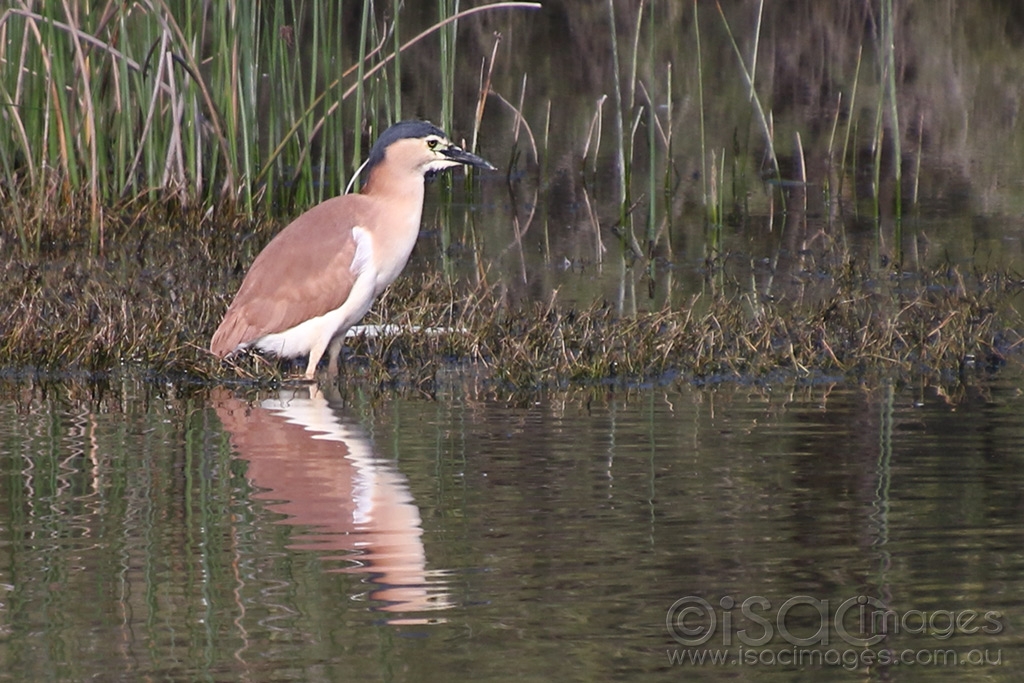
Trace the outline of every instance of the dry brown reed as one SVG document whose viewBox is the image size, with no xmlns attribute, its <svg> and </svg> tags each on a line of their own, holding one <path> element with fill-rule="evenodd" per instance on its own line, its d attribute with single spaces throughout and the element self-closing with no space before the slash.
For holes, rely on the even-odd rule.
<svg viewBox="0 0 1024 683">
<path fill-rule="evenodd" d="M 519 388 L 612 381 L 631 383 L 667 377 L 766 379 L 782 376 L 860 376 L 959 372 L 970 366 L 998 366 L 1020 349 L 1024 329 L 1017 306 L 1023 281 L 1003 273 L 981 274 L 954 269 L 908 274 L 859 266 L 841 253 L 816 275 L 813 295 L 765 302 L 741 290 L 694 295 L 686 305 L 621 316 L 606 302 L 580 307 L 561 302 L 555 294 L 547 302 L 510 303 L 499 282 L 470 285 L 440 275 L 403 276 L 379 301 L 365 323 L 396 325 L 402 331 L 386 337 L 349 339 L 342 381 L 386 385 L 403 384 L 428 388 L 439 373 L 456 366 L 498 383 Z M 38 256 L 12 258 L 0 265 L 4 282 L 0 320 L 0 367 L 46 374 L 104 373 L 127 368 L 171 378 L 226 381 L 279 380 L 288 376 L 290 365 L 244 359 L 224 367 L 204 350 L 247 264 L 276 229 L 275 224 L 146 205 L 142 208 L 123 207 L 110 248 L 103 257 L 82 257 L 89 250 L 71 245 L 43 248 Z"/>
</svg>

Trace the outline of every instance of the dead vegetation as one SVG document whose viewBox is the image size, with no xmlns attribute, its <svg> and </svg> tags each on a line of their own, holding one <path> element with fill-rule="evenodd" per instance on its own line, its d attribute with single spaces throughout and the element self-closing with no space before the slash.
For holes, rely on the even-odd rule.
<svg viewBox="0 0 1024 683">
<path fill-rule="evenodd" d="M 969 367 L 999 367 L 1021 347 L 1023 326 L 1018 308 L 1023 281 L 1005 273 L 968 273 L 956 268 L 909 273 L 858 266 L 842 254 L 835 254 L 815 277 L 814 295 L 767 301 L 737 286 L 710 288 L 685 304 L 622 317 L 605 301 L 582 308 L 562 303 L 555 294 L 547 302 L 509 303 L 498 283 L 473 286 L 438 276 L 403 275 L 376 305 L 364 323 L 397 325 L 399 333 L 376 338 L 353 337 L 347 345 L 341 381 L 429 388 L 439 373 L 456 366 L 491 381 L 521 389 L 609 381 L 641 382 L 671 377 L 700 378 L 731 376 L 754 380 L 781 376 L 862 376 L 960 372 Z M 260 359 L 241 359 L 235 366 L 222 365 L 204 350 L 244 269 L 276 226 L 229 216 L 198 215 L 165 207 L 123 211 L 114 250 L 89 258 L 83 243 L 41 249 L 37 256 L 14 256 L 0 265 L 4 282 L 0 320 L 0 365 L 10 371 L 59 375 L 109 372 L 122 368 L 195 381 L 277 381 L 288 375 L 290 367 Z"/>
</svg>

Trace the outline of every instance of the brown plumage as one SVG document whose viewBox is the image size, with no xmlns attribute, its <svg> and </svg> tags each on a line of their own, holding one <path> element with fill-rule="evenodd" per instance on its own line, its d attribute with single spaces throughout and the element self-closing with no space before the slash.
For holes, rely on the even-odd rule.
<svg viewBox="0 0 1024 683">
<path fill-rule="evenodd" d="M 418 235 L 424 192 L 424 174 L 464 164 L 493 169 L 487 162 L 454 146 L 440 129 L 424 121 L 395 123 L 374 145 L 364 171 L 367 181 L 361 194 L 334 197 L 305 212 L 280 232 L 256 258 L 211 342 L 210 352 L 222 358 L 249 347 L 281 357 L 309 356 L 305 377 L 312 380 L 320 358 L 329 349 L 329 371 L 334 374 L 344 334 L 361 319 L 380 292 L 395 279 L 407 261 Z"/>
<path fill-rule="evenodd" d="M 210 349 L 213 354 L 224 357 L 236 350 L 238 346 L 269 334 L 286 330 L 310 318 L 338 308 L 349 295 L 356 275 L 350 269 L 356 248 L 351 228 L 346 229 L 344 223 L 365 224 L 359 214 L 371 210 L 363 205 L 364 196 L 352 195 L 327 200 L 301 215 L 277 235 L 255 259 L 221 324 L 213 336 Z M 310 310 L 308 302 L 317 302 L 317 306 Z M 290 287 L 282 287 L 281 283 L 290 283 Z M 311 243 L 319 248 L 310 250 Z M 319 274 L 314 278 L 308 277 L 312 273 Z"/>
</svg>

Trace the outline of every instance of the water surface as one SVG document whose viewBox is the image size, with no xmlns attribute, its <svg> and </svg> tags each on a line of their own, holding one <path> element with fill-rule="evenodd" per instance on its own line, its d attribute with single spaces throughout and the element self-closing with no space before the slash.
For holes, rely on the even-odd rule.
<svg viewBox="0 0 1024 683">
<path fill-rule="evenodd" d="M 146 677 L 185 680 L 573 680 L 700 677 L 710 679 L 889 679 L 1010 680 L 1024 648 L 1018 629 L 1024 595 L 1022 417 L 1021 377 L 1009 370 L 994 377 L 971 376 L 952 386 L 711 386 L 632 390 L 579 390 L 515 404 L 490 391 L 456 388 L 439 400 L 298 388 L 240 395 L 222 388 L 174 398 L 133 380 L 86 396 L 71 386 L 6 386 L 0 412 L 0 674 L 12 680 L 135 680 Z M 879 643 L 857 648 L 842 640 L 833 620 L 838 605 L 861 597 L 899 617 Z M 822 665 L 823 658 L 937 650 L 983 659 L 978 665 Z M 709 628 L 706 617 L 680 611 L 707 603 L 717 622 L 708 642 L 690 646 L 687 632 Z M 710 649 L 727 653 L 731 665 L 672 663 Z M 961 629 L 946 639 L 949 613 L 995 632 Z M 801 650 L 811 666 L 791 665 L 795 641 L 816 638 Z M 816 610 L 827 601 L 825 632 L 818 632 Z M 768 642 L 748 646 L 767 632 L 751 612 L 773 627 Z"/>
</svg>

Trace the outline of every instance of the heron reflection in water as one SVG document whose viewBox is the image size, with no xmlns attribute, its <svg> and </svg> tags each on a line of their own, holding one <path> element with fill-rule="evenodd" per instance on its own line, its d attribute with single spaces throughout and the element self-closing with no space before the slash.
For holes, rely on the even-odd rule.
<svg viewBox="0 0 1024 683">
<path fill-rule="evenodd" d="M 248 462 L 247 478 L 258 491 L 252 497 L 266 502 L 268 508 L 287 517 L 281 522 L 304 529 L 288 548 L 314 551 L 324 559 L 341 559 L 348 565 L 339 571 L 365 574 L 374 585 L 369 594 L 381 611 L 411 613 L 442 610 L 452 606 L 444 584 L 428 572 L 422 537 L 422 522 L 405 477 L 391 462 L 377 457 L 365 432 L 330 403 L 317 386 L 281 390 L 277 395 L 253 404 L 235 397 L 225 389 L 215 389 L 210 399 L 239 456 Z M 393 623 L 422 623 L 438 619 L 411 618 L 389 619 Z"/>
</svg>

